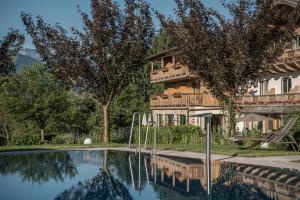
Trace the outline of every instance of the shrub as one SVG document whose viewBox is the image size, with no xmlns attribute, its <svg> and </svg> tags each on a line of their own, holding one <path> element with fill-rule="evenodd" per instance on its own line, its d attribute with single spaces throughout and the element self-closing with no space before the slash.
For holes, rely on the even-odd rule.
<svg viewBox="0 0 300 200">
<path fill-rule="evenodd" d="M 56 135 L 51 141 L 51 144 L 75 144 L 75 136 L 72 134 L 58 134 L 60 135 Z"/>
<path fill-rule="evenodd" d="M 19 134 L 13 137 L 12 142 L 15 145 L 36 145 L 40 143 L 40 136 L 37 134 L 32 134 L 27 133 L 23 134 Z"/>
<path fill-rule="evenodd" d="M 111 134 L 110 136 L 111 142 L 116 143 L 127 143 L 129 141 L 130 133 L 130 128 L 126 127 L 124 128 L 120 128 L 113 130 L 111 130 Z"/>
<path fill-rule="evenodd" d="M 203 138 L 204 136 L 201 127 L 190 125 L 182 125 L 184 126 L 163 127 L 157 127 L 157 144 L 197 144 L 203 142 Z M 153 144 L 154 138 L 154 128 L 150 128 L 149 131 L 147 140 L 148 144 Z M 141 132 L 141 140 L 142 144 L 144 144 L 146 132 L 146 127 L 142 127 Z M 138 129 L 137 126 L 134 130 L 134 137 L 133 139 L 135 144 L 138 144 Z"/>
</svg>

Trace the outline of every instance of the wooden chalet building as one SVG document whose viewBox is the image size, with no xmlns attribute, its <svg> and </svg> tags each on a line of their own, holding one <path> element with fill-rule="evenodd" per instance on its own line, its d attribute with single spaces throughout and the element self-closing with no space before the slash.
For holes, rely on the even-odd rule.
<svg viewBox="0 0 300 200">
<path fill-rule="evenodd" d="M 212 122 L 213 128 L 215 129 L 219 126 L 224 126 L 224 119 L 222 111 L 216 98 L 214 98 L 204 85 L 201 83 L 201 79 L 193 74 L 188 67 L 183 65 L 177 61 L 174 55 L 176 48 L 174 48 L 169 50 L 158 53 L 149 57 L 148 59 L 151 63 L 151 68 L 150 83 L 159 83 L 164 84 L 164 89 L 163 93 L 157 96 L 152 96 L 150 100 L 150 107 L 152 111 L 153 117 L 159 126 L 168 126 L 190 124 L 205 127 L 205 121 L 204 117 L 196 117 L 196 115 L 207 113 L 213 113 Z"/>
<path fill-rule="evenodd" d="M 177 61 L 174 55 L 177 49 L 175 48 L 152 55 L 148 59 L 151 63 L 151 69 L 150 82 L 164 84 L 165 88 L 162 94 L 156 96 L 152 96 L 150 100 L 150 107 L 152 111 L 153 117 L 159 126 L 167 126 L 187 124 L 197 125 L 205 128 L 205 121 L 204 117 L 192 117 L 206 113 L 212 113 L 212 126 L 214 131 L 218 127 L 226 128 L 225 118 L 218 102 L 201 82 L 201 78 L 197 77 L 190 71 L 189 67 L 183 65 Z M 263 74 L 256 87 L 250 88 L 248 93 L 244 96 L 238 99 L 239 116 L 249 113 L 255 113 L 271 117 L 275 120 L 258 122 L 253 124 L 245 123 L 238 123 L 238 129 L 241 130 L 254 127 L 260 129 L 265 133 L 271 130 L 275 130 L 279 129 L 283 122 L 283 115 L 300 112 L 300 28 L 296 30 L 297 36 L 294 41 L 293 47 L 285 51 L 273 68 L 267 74 Z M 280 9 L 284 9 L 297 6 L 300 0 L 279 0 L 276 5 Z"/>
</svg>

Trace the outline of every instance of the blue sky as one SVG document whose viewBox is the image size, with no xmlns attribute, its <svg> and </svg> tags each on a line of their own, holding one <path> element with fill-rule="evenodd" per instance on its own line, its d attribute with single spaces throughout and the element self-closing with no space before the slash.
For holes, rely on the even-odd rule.
<svg viewBox="0 0 300 200">
<path fill-rule="evenodd" d="M 82 22 L 79 14 L 78 14 L 76 6 L 79 5 L 82 10 L 89 12 L 90 10 L 90 0 L 0 0 L 0 36 L 1 38 L 8 32 L 9 28 L 16 28 L 25 34 L 25 29 L 20 19 L 20 15 L 21 11 L 28 12 L 34 16 L 39 15 L 43 16 L 46 22 L 53 24 L 59 22 L 64 28 L 68 29 L 71 27 L 75 27 L 79 28 L 82 27 Z M 151 5 L 152 7 L 165 15 L 172 15 L 175 5 L 174 0 L 147 0 Z M 209 7 L 212 7 L 222 12 L 222 7 L 219 0 L 203 0 L 204 4 Z M 29 36 L 26 36 L 25 48 L 34 48 L 31 41 Z M 115 0 L 121 3 L 124 1 L 122 0 Z M 159 22 L 155 20 L 156 25 L 158 26 Z"/>
</svg>

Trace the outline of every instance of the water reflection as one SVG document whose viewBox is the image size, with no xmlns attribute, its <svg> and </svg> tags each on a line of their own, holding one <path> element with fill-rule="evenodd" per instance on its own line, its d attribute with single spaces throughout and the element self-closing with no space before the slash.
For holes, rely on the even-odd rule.
<svg viewBox="0 0 300 200">
<path fill-rule="evenodd" d="M 105 199 L 116 200 L 118 199 L 131 200 L 133 199 L 125 185 L 113 176 L 108 172 L 102 169 L 100 169 L 97 175 L 90 180 L 84 182 L 80 182 L 68 189 L 63 192 L 56 197 L 55 200 L 77 200 L 82 199 L 94 200 Z"/>
<path fill-rule="evenodd" d="M 20 199 L 20 196 L 26 199 L 49 199 L 64 200 L 68 199 L 72 200 L 87 199 L 123 199 L 127 200 L 136 199 L 170 199 L 174 200 L 193 199 L 206 199 L 206 179 L 205 161 L 194 159 L 187 159 L 174 157 L 160 156 L 151 157 L 146 155 L 142 155 L 140 163 L 138 155 L 134 155 L 127 152 L 119 152 L 107 151 L 77 151 L 55 152 L 4 155 L 0 153 L 0 183 L 5 182 L 11 182 L 18 184 L 22 187 L 28 186 L 25 194 L 10 192 L 6 192 L 9 190 L 14 191 L 11 185 L 1 184 L 0 191 L 0 198 L 5 197 L 4 199 Z M 300 172 L 297 170 L 291 170 L 232 163 L 212 161 L 212 168 L 211 172 L 212 182 L 212 199 L 220 199 L 224 200 L 229 199 L 278 199 L 291 200 L 300 199 Z M 31 189 L 31 183 L 40 183 L 38 190 Z M 43 198 L 39 198 L 38 193 L 43 187 L 49 194 L 47 195 L 40 191 Z M 23 182 L 17 183 L 16 181 L 15 176 L 20 177 Z M 26 196 L 27 194 L 31 194 L 30 198 Z M 56 189 L 53 185 L 59 185 Z"/>
<path fill-rule="evenodd" d="M 62 181 L 69 176 L 71 178 L 77 175 L 77 170 L 73 163 L 70 155 L 66 153 L 54 152 L 49 152 L 47 153 L 15 154 L 5 155 L 0 155 L 0 174 L 5 175 L 12 174 L 18 172 L 24 181 L 28 181 L 41 184 L 50 180 L 53 179 L 58 182 L 58 181 Z"/>
<path fill-rule="evenodd" d="M 267 167 L 213 161 L 212 164 L 212 199 L 286 199 L 300 199 L 300 175 L 299 171 L 295 170 L 282 169 Z M 195 197 L 200 197 L 205 198 L 206 185 L 205 162 L 203 161 L 170 157 L 158 157 L 151 159 L 151 165 L 152 171 L 151 175 L 154 182 L 160 185 L 165 186 L 182 193 L 186 196 Z"/>
</svg>

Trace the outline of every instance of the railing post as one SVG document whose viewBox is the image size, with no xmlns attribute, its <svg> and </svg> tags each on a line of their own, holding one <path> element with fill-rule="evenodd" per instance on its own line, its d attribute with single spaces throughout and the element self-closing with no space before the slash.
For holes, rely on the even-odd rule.
<svg viewBox="0 0 300 200">
<path fill-rule="evenodd" d="M 211 114 L 208 114 L 206 117 L 206 151 L 206 174 L 207 192 L 207 196 L 209 200 L 211 199 L 211 145 L 210 147 L 211 143 Z"/>
<path fill-rule="evenodd" d="M 135 117 L 136 113 L 133 113 L 132 123 L 131 128 L 130 135 L 129 144 L 129 148 L 131 148 L 132 137 L 134 129 L 134 125 Z"/>
</svg>

